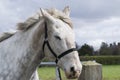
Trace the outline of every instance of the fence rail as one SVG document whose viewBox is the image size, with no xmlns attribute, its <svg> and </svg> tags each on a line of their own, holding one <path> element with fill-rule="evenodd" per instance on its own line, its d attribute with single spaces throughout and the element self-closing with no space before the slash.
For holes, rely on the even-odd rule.
<svg viewBox="0 0 120 80">
<path fill-rule="evenodd" d="M 40 65 L 40 67 L 47 66 L 56 66 L 56 63 L 54 62 L 41 62 Z"/>
</svg>

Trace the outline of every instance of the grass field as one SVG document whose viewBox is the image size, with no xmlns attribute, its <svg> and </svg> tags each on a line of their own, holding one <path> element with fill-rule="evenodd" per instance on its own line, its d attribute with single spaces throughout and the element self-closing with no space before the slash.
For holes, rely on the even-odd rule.
<svg viewBox="0 0 120 80">
<path fill-rule="evenodd" d="M 120 65 L 111 65 L 107 66 L 109 65 L 104 65 L 103 68 L 103 80 L 120 80 Z M 39 75 L 39 76 L 41 79 L 42 80 L 55 80 L 56 77 L 55 72 L 55 68 L 53 67 L 42 67 L 38 69 Z M 69 80 L 67 79 L 66 79 L 64 74 L 62 71 L 62 76 L 63 80 Z M 78 79 L 73 79 L 76 80 Z"/>
<path fill-rule="evenodd" d="M 104 65 L 103 68 L 103 80 L 120 80 L 120 65 L 111 65 L 107 66 L 109 65 Z"/>
</svg>

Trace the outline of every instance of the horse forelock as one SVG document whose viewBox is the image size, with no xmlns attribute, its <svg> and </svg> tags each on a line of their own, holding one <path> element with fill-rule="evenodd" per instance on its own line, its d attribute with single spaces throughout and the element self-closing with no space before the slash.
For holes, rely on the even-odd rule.
<svg viewBox="0 0 120 80">
<path fill-rule="evenodd" d="M 17 24 L 17 29 L 20 30 L 26 30 L 30 28 L 31 26 L 32 28 L 32 24 L 33 25 L 42 19 L 43 19 L 42 16 L 41 12 L 40 11 L 38 12 L 33 16 L 29 18 L 24 22 L 20 23 Z M 72 28 L 72 22 L 70 18 L 61 11 L 59 11 L 56 9 L 46 9 L 46 10 L 49 14 L 55 18 L 59 19 L 66 23 Z"/>
<path fill-rule="evenodd" d="M 54 8 L 50 9 L 46 9 L 49 14 L 55 18 L 59 19 L 66 23 L 72 28 L 72 21 L 69 16 L 68 17 L 65 13 Z"/>
</svg>

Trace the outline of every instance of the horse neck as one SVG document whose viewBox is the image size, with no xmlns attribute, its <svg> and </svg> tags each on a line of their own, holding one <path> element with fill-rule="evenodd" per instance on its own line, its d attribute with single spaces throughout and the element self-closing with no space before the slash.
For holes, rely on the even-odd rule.
<svg viewBox="0 0 120 80">
<path fill-rule="evenodd" d="M 11 80 L 16 79 L 17 80 L 28 80 L 38 65 L 39 65 L 40 61 L 44 56 L 42 53 L 42 48 L 43 40 L 42 31 L 43 31 L 41 27 L 40 29 L 40 26 L 37 27 L 37 23 L 36 26 L 35 26 L 29 30 L 25 32 L 24 31 L 20 31 L 15 34 L 15 35 L 5 41 L 1 42 L 0 45 L 0 58 L 2 61 L 1 60 L 0 65 L 2 65 L 2 67 L 0 69 L 0 74 L 2 73 L 6 75 L 8 75 L 6 78 L 8 78 Z M 6 74 L 5 71 L 3 71 L 6 66 L 6 70 L 8 73 Z M 14 78 L 12 79 L 11 77 L 11 79 L 9 77 L 9 75 L 11 76 L 11 74 Z M 39 25 L 41 24 L 43 23 L 38 23 Z M 8 79 L 5 79 L 5 80 L 9 80 Z"/>
</svg>

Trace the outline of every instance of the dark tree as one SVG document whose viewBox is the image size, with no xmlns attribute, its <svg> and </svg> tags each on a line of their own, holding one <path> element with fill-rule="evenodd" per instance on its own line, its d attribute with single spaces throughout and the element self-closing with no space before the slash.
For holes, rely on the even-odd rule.
<svg viewBox="0 0 120 80">
<path fill-rule="evenodd" d="M 118 44 L 118 55 L 120 55 L 120 41 Z"/>
<path fill-rule="evenodd" d="M 120 43 L 116 44 L 116 42 L 111 43 L 108 45 L 107 43 L 103 42 L 102 42 L 99 52 L 100 55 L 120 55 Z"/>
<path fill-rule="evenodd" d="M 109 55 L 110 53 L 110 51 L 108 47 L 109 47 L 107 43 L 103 42 L 102 43 L 99 51 L 100 55 Z"/>
<path fill-rule="evenodd" d="M 94 50 L 93 47 L 88 45 L 89 44 L 84 44 L 78 51 L 80 56 L 91 55 L 89 56 L 93 55 Z"/>
</svg>

